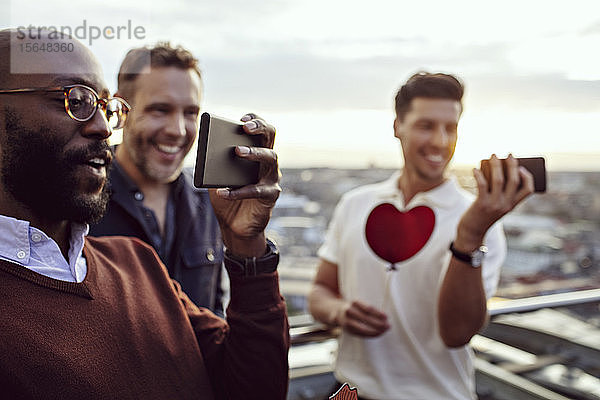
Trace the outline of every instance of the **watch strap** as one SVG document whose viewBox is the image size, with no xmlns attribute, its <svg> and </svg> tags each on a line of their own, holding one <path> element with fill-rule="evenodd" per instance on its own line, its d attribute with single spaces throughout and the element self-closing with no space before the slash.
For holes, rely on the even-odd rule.
<svg viewBox="0 0 600 400">
<path fill-rule="evenodd" d="M 261 274 L 271 273 L 276 270 L 279 262 L 279 251 L 275 243 L 269 239 L 267 239 L 266 253 L 260 257 L 253 257 L 241 258 L 231 254 L 226 248 L 224 256 L 224 263 L 230 274 L 241 276 L 255 276 Z"/>
<path fill-rule="evenodd" d="M 449 248 L 451 252 L 455 258 L 466 263 L 475 268 L 479 268 L 482 264 L 483 258 L 487 252 L 487 247 L 482 245 L 470 253 L 465 253 L 458 250 L 454 247 L 454 242 L 452 242 Z"/>
<path fill-rule="evenodd" d="M 454 247 L 454 242 L 451 242 L 449 249 L 455 258 L 461 261 L 471 264 L 472 262 L 472 257 L 471 253 L 465 253 L 458 250 Z"/>
</svg>

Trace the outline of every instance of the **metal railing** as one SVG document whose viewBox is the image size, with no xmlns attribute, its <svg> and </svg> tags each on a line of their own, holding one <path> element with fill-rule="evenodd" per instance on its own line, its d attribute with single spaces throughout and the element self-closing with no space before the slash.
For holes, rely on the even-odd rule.
<svg viewBox="0 0 600 400">
<path fill-rule="evenodd" d="M 492 316 L 510 313 L 517 313 L 533 311 L 543 308 L 547 308 L 564 307 L 572 305 L 581 304 L 600 301 L 600 289 L 584 290 L 546 295 L 519 299 L 502 300 L 491 303 L 488 307 L 490 315 Z"/>
<path fill-rule="evenodd" d="M 556 392 L 540 385 L 517 374 L 508 369 L 504 369 L 478 357 L 476 363 L 478 390 L 482 388 L 493 393 L 491 397 L 500 400 L 536 400 L 543 399 L 566 400 L 567 398 Z M 519 299 L 499 300 L 491 302 L 488 307 L 492 322 L 488 328 L 493 328 L 495 317 L 505 314 L 515 314 L 531 312 L 547 308 L 554 308 L 600 302 L 600 289 L 578 291 L 554 294 Z M 315 321 L 308 315 L 290 317 L 290 330 L 292 345 L 296 346 L 327 341 L 335 338 L 339 335 L 340 329 L 330 327 Z M 302 368 L 297 371 L 291 371 L 291 378 L 302 384 L 309 382 L 315 383 L 318 379 L 324 380 L 326 376 L 331 376 L 331 366 L 320 365 L 307 368 Z M 563 358 L 574 360 L 583 359 L 582 354 L 587 354 L 587 358 L 598 359 L 596 355 L 600 353 L 600 347 L 592 349 L 569 343 L 569 352 L 562 354 Z M 553 337 L 549 345 L 559 348 L 556 344 L 569 341 L 562 338 Z M 532 333 L 532 340 L 546 341 L 544 333 Z M 290 394 L 288 399 L 308 399 L 317 397 Z M 509 328 L 506 333 L 500 325 L 496 328 L 507 334 L 512 333 Z M 519 332 L 518 336 L 523 337 L 523 332 Z M 593 358 L 591 353 L 595 353 Z"/>
<path fill-rule="evenodd" d="M 513 313 L 520 313 L 533 311 L 545 308 L 565 307 L 572 305 L 589 303 L 594 302 L 600 302 L 600 289 L 586 290 L 546 295 L 517 299 L 500 300 L 489 304 L 488 309 L 491 316 Z M 332 328 L 315 321 L 308 315 L 294 316 L 289 318 L 291 327 L 290 332 L 292 345 L 312 342 L 316 342 L 337 337 L 339 333 L 339 328 Z"/>
</svg>

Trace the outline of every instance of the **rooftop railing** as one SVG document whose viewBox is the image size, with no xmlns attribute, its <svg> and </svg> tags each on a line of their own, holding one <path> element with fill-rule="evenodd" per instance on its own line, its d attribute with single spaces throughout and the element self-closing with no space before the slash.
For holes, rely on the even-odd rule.
<svg viewBox="0 0 600 400">
<path fill-rule="evenodd" d="M 534 342 L 533 349 L 542 349 L 544 343 L 554 349 L 554 362 L 548 354 L 538 357 L 531 355 L 537 360 L 530 365 L 519 368 L 531 370 L 555 363 L 569 362 L 573 367 L 587 370 L 600 368 L 600 343 L 592 347 L 572 341 L 566 337 L 556 337 L 543 332 L 528 332 L 526 328 L 507 325 L 503 322 L 494 323 L 502 315 L 528 313 L 544 309 L 565 307 L 600 302 L 600 289 L 592 289 L 545 295 L 519 299 L 504 299 L 491 301 L 488 307 L 492 319 L 490 325 L 482 332 L 482 336 L 476 335 L 474 345 L 476 349 L 482 340 L 494 341 L 483 337 L 487 330 L 496 340 L 507 338 L 508 342 L 519 339 Z M 507 368 L 502 368 L 483 357 L 477 357 L 476 362 L 478 389 L 482 386 L 496 394 L 505 394 L 509 397 L 492 397 L 492 398 L 528 400 L 546 399 L 589 398 L 587 397 L 566 397 L 512 371 L 517 365 Z M 339 335 L 340 329 L 329 327 L 315 321 L 308 315 L 290 317 L 292 346 L 330 341 Z M 302 383 L 309 382 L 318 384 L 319 379 L 324 380 L 326 376 L 331 376 L 331 365 L 322 364 L 290 370 L 290 378 L 300 379 Z M 291 392 L 289 399 L 305 398 L 310 400 L 310 396 L 295 396 Z M 541 353 L 548 353 L 545 348 Z M 495 342 L 500 346 L 502 342 Z"/>
</svg>

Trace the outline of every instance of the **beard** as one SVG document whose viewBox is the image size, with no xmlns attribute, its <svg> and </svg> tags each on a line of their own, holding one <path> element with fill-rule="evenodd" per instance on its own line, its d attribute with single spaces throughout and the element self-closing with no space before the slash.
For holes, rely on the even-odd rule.
<svg viewBox="0 0 600 400">
<path fill-rule="evenodd" d="M 106 182 L 103 183 L 102 191 L 94 196 L 79 192 L 81 181 L 74 172 L 75 167 L 89 160 L 92 155 L 110 148 L 105 141 L 98 141 L 89 146 L 65 151 L 64 144 L 56 140 L 57 135 L 45 126 L 34 131 L 25 127 L 14 111 L 5 108 L 6 124 L 6 136 L 2 143 L 0 177 L 4 187 L 14 198 L 38 215 L 55 220 L 67 220 L 80 223 L 95 223 L 104 215 L 109 199 Z M 84 182 L 86 187 L 98 186 L 98 182 Z"/>
<path fill-rule="evenodd" d="M 170 183 L 176 180 L 182 172 L 184 160 L 182 158 L 179 162 L 168 165 L 163 165 L 152 160 L 150 155 L 153 150 L 152 148 L 156 146 L 155 139 L 146 137 L 130 128 L 129 132 L 123 134 L 123 145 L 125 149 L 133 163 L 142 176 L 150 181 L 160 183 Z M 184 147 L 189 149 L 189 145 L 186 141 Z"/>
</svg>

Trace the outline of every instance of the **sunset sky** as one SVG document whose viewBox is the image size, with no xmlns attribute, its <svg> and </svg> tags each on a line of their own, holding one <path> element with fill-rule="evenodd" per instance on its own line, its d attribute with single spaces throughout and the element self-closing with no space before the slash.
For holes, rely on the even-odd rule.
<svg viewBox="0 0 600 400">
<path fill-rule="evenodd" d="M 399 144 L 393 137 L 393 97 L 401 82 L 420 69 L 455 73 L 466 82 L 465 110 L 459 128 L 459 140 L 455 157 L 455 164 L 474 164 L 494 152 L 502 156 L 512 151 L 516 156 L 545 155 L 550 169 L 600 169 L 600 107 L 600 2 L 594 0 L 562 2 L 509 0 L 501 2 L 473 1 L 351 1 L 301 0 L 232 1 L 196 0 L 101 2 L 97 0 L 66 1 L 62 0 L 21 2 L 0 0 L 0 27 L 36 26 L 105 27 L 143 26 L 143 38 L 97 38 L 89 46 L 102 62 L 109 88 L 116 89 L 116 70 L 127 49 L 165 39 L 186 46 L 199 58 L 205 81 L 203 109 L 230 118 L 238 118 L 248 110 L 258 113 L 278 128 L 277 147 L 282 167 L 309 166 L 365 167 L 371 165 L 393 167 L 402 165 Z M 81 41 L 90 44 L 90 33 Z"/>
</svg>

